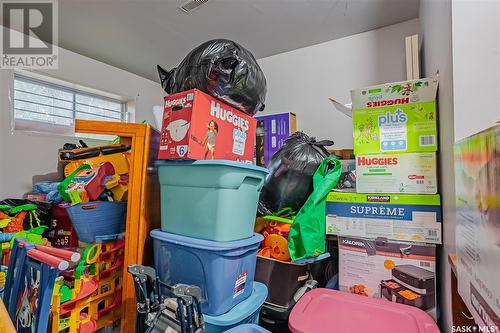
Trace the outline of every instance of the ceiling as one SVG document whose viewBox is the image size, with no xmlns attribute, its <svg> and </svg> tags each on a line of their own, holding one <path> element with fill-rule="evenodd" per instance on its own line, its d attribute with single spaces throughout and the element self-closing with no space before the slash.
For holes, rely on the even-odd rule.
<svg viewBox="0 0 500 333">
<path fill-rule="evenodd" d="M 260 58 L 390 25 L 418 17 L 419 0 L 212 0 L 187 15 L 177 8 L 186 0 L 59 0 L 59 46 L 153 80 L 157 81 L 156 63 L 168 69 L 177 65 L 190 50 L 205 41 L 214 38 L 228 38 L 238 42 L 253 52 L 256 58 Z"/>
</svg>

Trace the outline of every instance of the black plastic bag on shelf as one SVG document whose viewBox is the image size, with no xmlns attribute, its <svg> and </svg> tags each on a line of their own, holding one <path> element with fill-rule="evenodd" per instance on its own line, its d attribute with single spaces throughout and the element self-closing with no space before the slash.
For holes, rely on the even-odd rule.
<svg viewBox="0 0 500 333">
<path fill-rule="evenodd" d="M 315 138 L 308 136 L 302 132 L 296 132 L 286 140 L 280 150 L 274 154 L 268 166 L 269 172 L 264 184 L 259 201 L 259 213 L 266 215 L 273 214 L 287 208 L 295 212 L 299 211 L 310 195 L 313 190 L 313 176 L 316 170 L 321 163 L 329 154 L 325 147 L 333 145 L 333 141 L 325 140 L 316 142 Z"/>
<path fill-rule="evenodd" d="M 169 94 L 196 88 L 217 98 L 252 116 L 258 111 L 262 111 L 265 106 L 265 100 L 267 89 L 265 76 L 252 53 L 235 42 L 224 39 L 215 39 L 204 43 L 192 50 L 177 67 L 169 71 L 165 70 L 158 65 L 157 67 L 162 87 Z"/>
</svg>

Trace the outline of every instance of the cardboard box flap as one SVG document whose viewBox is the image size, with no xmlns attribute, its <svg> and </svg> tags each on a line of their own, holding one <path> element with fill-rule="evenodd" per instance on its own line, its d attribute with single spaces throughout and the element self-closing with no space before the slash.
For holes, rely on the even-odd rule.
<svg viewBox="0 0 500 333">
<path fill-rule="evenodd" d="M 438 79 L 437 78 L 429 78 L 391 83 L 382 84 L 354 90 L 351 89 L 352 109 L 360 109 L 383 106 L 390 105 L 405 104 L 419 102 L 430 102 L 436 99 L 438 84 Z"/>
<path fill-rule="evenodd" d="M 332 103 L 337 111 L 339 111 L 349 117 L 352 118 L 352 107 L 351 109 L 352 103 L 345 104 L 345 105 L 337 101 L 333 98 L 329 98 L 329 99 Z"/>
</svg>

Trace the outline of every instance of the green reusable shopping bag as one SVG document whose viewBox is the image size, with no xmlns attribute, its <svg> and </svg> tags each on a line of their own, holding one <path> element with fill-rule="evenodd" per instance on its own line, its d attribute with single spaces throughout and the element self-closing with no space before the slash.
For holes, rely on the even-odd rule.
<svg viewBox="0 0 500 333">
<path fill-rule="evenodd" d="M 342 171 L 342 167 L 340 162 L 334 158 L 328 157 L 323 160 L 313 176 L 313 185 L 314 189 L 306 202 L 301 208 L 294 220 L 288 238 L 288 247 L 292 261 L 296 261 L 304 259 L 317 257 L 326 251 L 325 244 L 325 236 L 326 196 L 336 185 L 340 177 Z"/>
</svg>

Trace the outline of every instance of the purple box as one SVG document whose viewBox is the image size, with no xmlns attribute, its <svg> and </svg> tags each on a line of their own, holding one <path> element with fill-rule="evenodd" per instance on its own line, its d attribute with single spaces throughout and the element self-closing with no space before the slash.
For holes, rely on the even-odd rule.
<svg viewBox="0 0 500 333">
<path fill-rule="evenodd" d="M 256 164 L 260 166 L 267 166 L 273 155 L 282 147 L 285 140 L 296 131 L 296 115 L 293 113 L 282 113 L 278 114 L 259 116 L 254 117 L 257 121 L 256 148 Z"/>
</svg>

